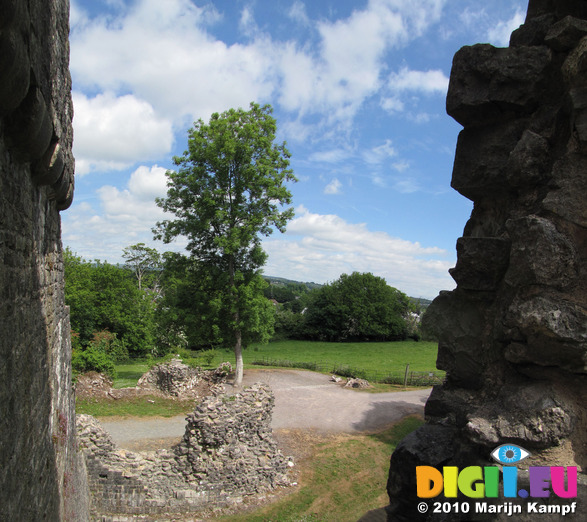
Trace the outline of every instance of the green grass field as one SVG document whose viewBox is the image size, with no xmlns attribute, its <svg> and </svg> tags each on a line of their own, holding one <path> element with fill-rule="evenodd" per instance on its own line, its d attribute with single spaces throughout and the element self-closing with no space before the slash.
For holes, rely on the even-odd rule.
<svg viewBox="0 0 587 522">
<path fill-rule="evenodd" d="M 117 400 L 76 399 L 76 414 L 88 414 L 97 417 L 151 417 L 155 416 L 164 417 L 171 417 L 188 413 L 194 410 L 194 401 L 176 399 L 145 395 L 138 397 L 129 397 Z"/>
<path fill-rule="evenodd" d="M 260 346 L 254 345 L 244 350 L 244 360 L 246 365 L 256 359 L 268 358 L 273 359 L 285 359 L 293 361 L 316 362 L 345 365 L 372 371 L 403 371 L 409 362 L 412 371 L 426 371 L 435 369 L 437 350 L 437 343 L 408 341 L 369 343 L 336 343 L 288 340 L 275 342 Z"/>
<path fill-rule="evenodd" d="M 254 368 L 253 362 L 266 359 L 310 363 L 318 363 L 326 367 L 343 366 L 365 370 L 369 372 L 403 374 L 408 363 L 411 371 L 420 372 L 435 371 L 438 343 L 407 341 L 372 343 L 335 343 L 289 340 L 274 342 L 264 345 L 253 345 L 244 350 L 243 357 L 246 368 Z M 115 388 L 134 386 L 142 374 L 149 370 L 148 362 L 141 360 L 116 365 L 117 376 L 113 383 Z M 234 353 L 230 350 L 217 350 L 208 368 L 215 368 L 222 362 L 227 361 L 234 365 Z M 151 364 L 158 362 L 154 360 Z"/>
</svg>

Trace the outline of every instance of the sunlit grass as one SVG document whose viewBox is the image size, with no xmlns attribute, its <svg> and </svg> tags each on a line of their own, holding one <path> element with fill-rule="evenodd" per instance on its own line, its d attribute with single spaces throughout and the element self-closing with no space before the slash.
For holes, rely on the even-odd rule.
<svg viewBox="0 0 587 522">
<path fill-rule="evenodd" d="M 194 401 L 182 401 L 175 399 L 154 396 L 144 395 L 143 396 L 125 397 L 117 400 L 105 398 L 95 399 L 76 399 L 76 414 L 88 414 L 98 417 L 121 416 L 133 416 L 142 417 L 153 416 L 172 417 L 193 411 L 194 407 Z"/>
</svg>

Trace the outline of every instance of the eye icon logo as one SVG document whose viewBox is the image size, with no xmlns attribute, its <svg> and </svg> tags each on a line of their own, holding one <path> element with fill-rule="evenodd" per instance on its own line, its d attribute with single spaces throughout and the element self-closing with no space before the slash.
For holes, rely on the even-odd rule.
<svg viewBox="0 0 587 522">
<path fill-rule="evenodd" d="M 532 455 L 525 449 L 513 444 L 504 444 L 494 449 L 490 456 L 500 464 L 508 465 L 515 464 Z"/>
</svg>

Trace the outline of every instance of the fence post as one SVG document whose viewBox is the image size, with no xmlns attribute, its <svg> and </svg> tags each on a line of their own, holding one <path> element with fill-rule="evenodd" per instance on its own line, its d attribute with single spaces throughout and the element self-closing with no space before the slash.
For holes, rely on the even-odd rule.
<svg viewBox="0 0 587 522">
<path fill-rule="evenodd" d="M 404 378 L 404 387 L 407 387 L 407 384 L 409 372 L 409 366 L 410 368 L 409 362 L 406 366 Z"/>
</svg>

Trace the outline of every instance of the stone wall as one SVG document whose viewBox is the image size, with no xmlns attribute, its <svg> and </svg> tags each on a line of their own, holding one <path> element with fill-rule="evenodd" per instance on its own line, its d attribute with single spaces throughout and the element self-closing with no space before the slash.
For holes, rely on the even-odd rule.
<svg viewBox="0 0 587 522">
<path fill-rule="evenodd" d="M 71 388 L 69 315 L 64 303 L 59 211 L 68 207 L 73 197 L 72 110 L 70 91 L 68 32 L 69 2 L 65 0 L 0 0 L 0 183 L 0 389 L 0 519 L 14 521 L 87 520 L 87 485 L 81 457 L 76 445 L 74 404 Z"/>
<path fill-rule="evenodd" d="M 390 520 L 434 519 L 473 520 L 472 515 L 418 515 L 415 472 L 416 465 L 468 467 L 493 465 L 489 452 L 507 441 L 528 449 L 533 455 L 518 466 L 523 470 L 531 466 L 579 466 L 579 514 L 564 519 L 583 519 L 587 508 L 587 204 L 587 2 L 583 0 L 530 0 L 526 23 L 512 34 L 509 48 L 498 49 L 486 44 L 463 48 L 455 55 L 447 100 L 447 112 L 464 127 L 458 139 L 451 186 L 475 203 L 472 214 L 457 245 L 458 261 L 451 274 L 457 283 L 456 291 L 441 293 L 425 315 L 423 327 L 435 333 L 440 342 L 437 366 L 447 372 L 446 383 L 434 389 L 426 405 L 427 424 L 402 441 L 392 456 L 388 487 Z M 560 515 L 541 515 L 539 520 L 559 520 Z"/>
<path fill-rule="evenodd" d="M 256 384 L 233 396 L 213 395 L 202 401 L 188 417 L 184 436 L 181 442 L 171 450 L 160 450 L 156 452 L 133 452 L 117 449 L 110 437 L 92 416 L 78 415 L 78 434 L 86 459 L 91 495 L 92 515 L 95 520 L 104 520 L 114 516 L 127 515 L 183 514 L 201 511 L 206 508 L 217 508 L 240 502 L 244 496 L 256 494 L 288 485 L 287 472 L 292 463 L 280 453 L 273 438 L 270 426 L 274 400 L 271 390 L 265 384 Z"/>
</svg>

